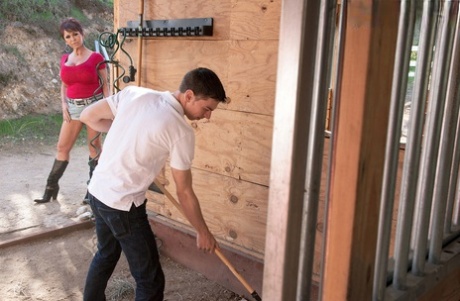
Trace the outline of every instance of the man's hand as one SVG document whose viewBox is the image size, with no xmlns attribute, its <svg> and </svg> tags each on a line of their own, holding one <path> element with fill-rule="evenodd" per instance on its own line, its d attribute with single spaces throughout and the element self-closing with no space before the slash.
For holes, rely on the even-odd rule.
<svg viewBox="0 0 460 301">
<path fill-rule="evenodd" d="M 213 235 L 208 231 L 204 231 L 204 233 L 200 234 L 201 233 L 197 233 L 197 240 L 196 238 L 197 243 L 197 247 L 198 249 L 203 251 L 206 253 L 214 253 L 214 250 L 219 247 Z"/>
</svg>

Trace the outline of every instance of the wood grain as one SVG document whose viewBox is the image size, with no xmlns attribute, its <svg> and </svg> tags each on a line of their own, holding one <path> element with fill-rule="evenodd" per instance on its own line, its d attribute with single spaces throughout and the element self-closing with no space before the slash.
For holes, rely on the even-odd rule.
<svg viewBox="0 0 460 301">
<path fill-rule="evenodd" d="M 254 256 L 262 259 L 265 240 L 265 232 L 267 205 L 266 200 L 269 188 L 263 186 L 241 181 L 228 177 L 203 171 L 198 169 L 193 169 L 194 189 L 199 201 L 205 219 L 211 231 L 220 241 Z M 146 194 L 149 200 L 148 209 L 185 225 L 190 228 L 190 224 L 165 196 L 150 191 Z M 176 198 L 175 186 L 172 181 L 170 171 L 167 166 L 166 173 L 165 188 Z"/>
<path fill-rule="evenodd" d="M 232 101 L 228 104 L 220 104 L 209 121 L 191 122 L 196 134 L 195 158 L 193 168 L 195 189 L 201 200 L 204 213 L 212 229 L 223 242 L 261 258 L 264 252 L 266 217 L 271 150 L 278 43 L 279 20 L 281 0 L 248 1 L 226 0 L 207 1 L 203 0 L 187 1 L 145 1 L 143 20 L 154 20 L 197 18 L 213 18 L 214 29 L 211 37 L 143 38 L 142 66 L 138 66 L 138 38 L 126 38 L 123 48 L 129 55 L 134 63 L 134 67 L 142 72 L 141 86 L 159 90 L 176 91 L 185 72 L 197 67 L 206 67 L 216 71 Z M 116 29 L 127 26 L 127 22 L 139 20 L 139 2 L 124 0 L 114 0 L 114 24 Z M 165 198 L 148 192 L 149 209 L 187 227 L 188 223 Z M 131 63 L 128 56 L 120 51 L 117 57 L 120 63 L 127 71 Z M 173 184 L 168 187 L 175 196 Z M 166 170 L 165 181 L 171 180 Z M 120 81 L 120 88 L 127 86 Z"/>
<path fill-rule="evenodd" d="M 229 48 L 228 71 L 228 80 L 227 89 L 232 101 L 227 107 L 230 110 L 274 116 L 274 106 L 277 64 L 277 55 L 278 41 L 232 41 Z"/>
<path fill-rule="evenodd" d="M 233 0 L 232 3 L 230 35 L 232 40 L 278 40 L 279 32 L 279 27 L 281 7 L 281 0 L 247 0 L 243 1 Z"/>
<path fill-rule="evenodd" d="M 213 114 L 209 122 L 192 122 L 196 135 L 196 151 L 194 163 L 194 167 L 232 177 L 236 179 L 267 186 L 269 182 L 270 161 L 271 157 L 272 125 L 272 117 L 225 110 L 216 110 Z"/>
</svg>

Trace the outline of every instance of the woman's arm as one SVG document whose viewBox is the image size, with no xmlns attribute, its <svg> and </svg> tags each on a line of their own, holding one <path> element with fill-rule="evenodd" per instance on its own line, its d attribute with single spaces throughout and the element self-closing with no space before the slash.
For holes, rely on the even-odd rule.
<svg viewBox="0 0 460 301">
<path fill-rule="evenodd" d="M 102 99 L 90 105 L 83 110 L 80 116 L 80 121 L 84 123 L 91 128 L 99 132 L 108 132 L 111 126 L 114 116 L 106 99 Z"/>
<path fill-rule="evenodd" d="M 63 119 L 65 122 L 69 122 L 71 121 L 71 117 L 68 109 L 68 105 L 66 95 L 67 86 L 62 82 L 61 85 L 61 103 L 62 109 Z"/>
<path fill-rule="evenodd" d="M 99 75 L 102 79 L 102 90 L 104 97 L 105 98 L 111 95 L 110 88 L 110 87 L 108 84 L 108 76 L 107 69 L 105 68 L 99 70 Z"/>
</svg>

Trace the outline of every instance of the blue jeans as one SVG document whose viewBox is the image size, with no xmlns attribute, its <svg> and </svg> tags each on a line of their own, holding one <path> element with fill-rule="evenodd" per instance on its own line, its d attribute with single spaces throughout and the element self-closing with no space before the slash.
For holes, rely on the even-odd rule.
<svg viewBox="0 0 460 301">
<path fill-rule="evenodd" d="M 106 301 L 105 289 L 123 250 L 127 259 L 131 273 L 136 282 L 136 301 L 163 301 L 165 282 L 163 271 L 160 264 L 158 252 L 154 235 L 147 218 L 146 203 L 138 207 L 132 206 L 129 212 L 117 210 L 107 206 L 89 193 L 89 201 L 95 218 L 98 249 L 89 267 L 84 292 L 84 301 Z"/>
</svg>

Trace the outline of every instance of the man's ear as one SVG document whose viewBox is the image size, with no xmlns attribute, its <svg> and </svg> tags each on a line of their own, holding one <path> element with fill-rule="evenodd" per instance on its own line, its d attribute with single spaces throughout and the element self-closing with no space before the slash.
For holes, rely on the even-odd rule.
<svg viewBox="0 0 460 301">
<path fill-rule="evenodd" d="M 185 94 L 186 103 L 187 102 L 189 102 L 193 100 L 195 95 L 194 96 L 194 92 L 192 90 L 188 89 L 189 90 L 186 90 L 184 94 Z"/>
</svg>

